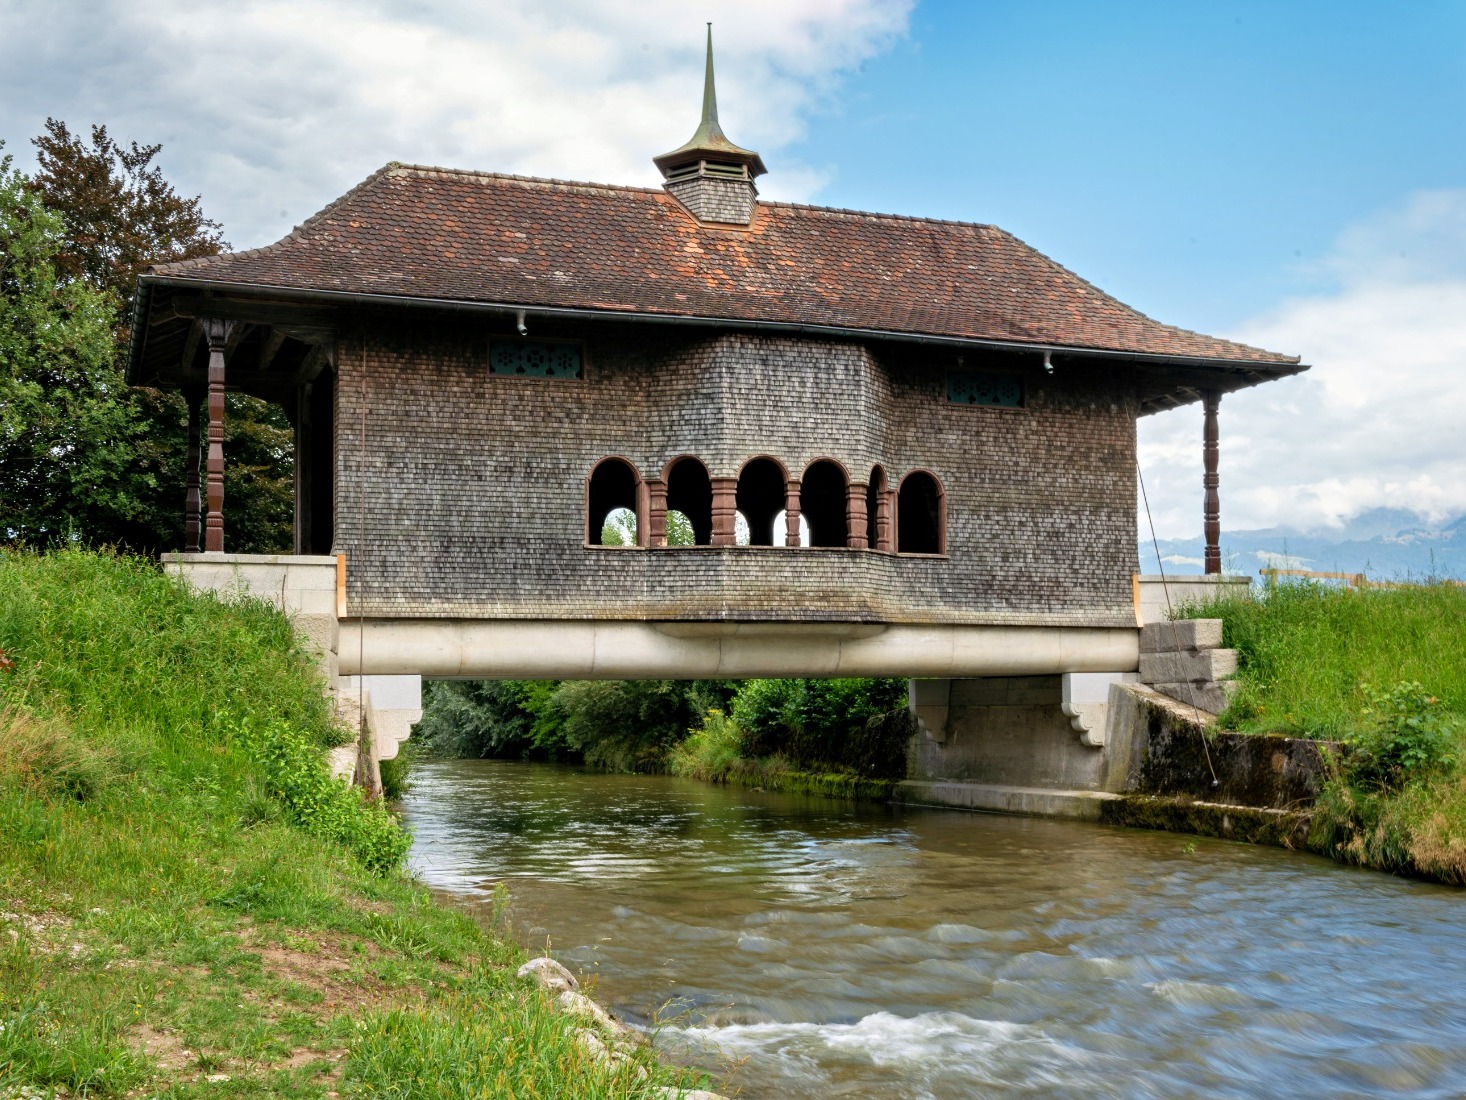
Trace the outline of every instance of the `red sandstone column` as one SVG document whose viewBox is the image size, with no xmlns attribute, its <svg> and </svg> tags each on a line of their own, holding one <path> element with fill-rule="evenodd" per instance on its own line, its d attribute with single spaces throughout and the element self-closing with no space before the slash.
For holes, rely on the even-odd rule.
<svg viewBox="0 0 1466 1100">
<path fill-rule="evenodd" d="M 712 496 L 712 521 L 711 546 L 735 546 L 736 488 L 736 478 L 718 477 L 711 478 Z"/>
<path fill-rule="evenodd" d="M 800 497 L 801 485 L 799 479 L 790 479 L 786 484 L 786 523 L 785 546 L 790 547 L 796 547 L 800 545 Z"/>
<path fill-rule="evenodd" d="M 223 452 L 225 389 L 225 345 L 233 326 L 231 322 L 214 319 L 201 320 L 208 347 L 208 439 L 206 495 L 208 511 L 205 521 L 204 548 L 205 552 L 222 552 L 224 548 L 224 521 L 222 511 L 224 495 L 224 456 Z"/>
<path fill-rule="evenodd" d="M 648 479 L 645 483 L 648 495 L 647 518 L 647 538 L 645 545 L 655 547 L 665 547 L 667 543 L 666 527 L 667 515 L 667 489 L 665 481 L 659 479 Z"/>
<path fill-rule="evenodd" d="M 187 425 L 187 442 L 185 464 L 185 510 L 184 553 L 196 553 L 200 552 L 201 520 L 201 505 L 200 466 L 201 459 L 200 422 L 204 393 L 201 387 L 189 386 L 184 391 L 188 414 Z"/>
<path fill-rule="evenodd" d="M 1214 390 L 1203 393 L 1204 421 L 1204 504 L 1205 574 L 1218 575 L 1222 572 L 1219 542 L 1220 531 L 1219 476 L 1219 439 L 1218 416 L 1220 394 Z"/>
<path fill-rule="evenodd" d="M 847 533 L 847 547 L 854 549 L 868 549 L 867 518 L 867 484 L 852 481 L 847 487 L 847 507 L 846 511 Z"/>
<path fill-rule="evenodd" d="M 876 534 L 877 540 L 876 549 L 889 552 L 893 549 L 892 501 L 893 497 L 892 490 L 887 488 L 880 491 L 877 498 Z"/>
</svg>

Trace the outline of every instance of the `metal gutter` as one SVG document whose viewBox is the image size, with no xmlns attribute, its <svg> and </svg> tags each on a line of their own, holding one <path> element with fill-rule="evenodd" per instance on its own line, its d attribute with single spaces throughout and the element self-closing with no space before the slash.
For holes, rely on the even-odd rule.
<svg viewBox="0 0 1466 1100">
<path fill-rule="evenodd" d="M 606 321 L 628 321 L 694 327 L 713 327 L 792 334 L 888 341 L 950 347 L 1057 354 L 1066 356 L 1197 367 L 1232 367 L 1294 375 L 1310 368 L 1306 364 L 1251 360 L 1236 360 L 1099 349 L 1057 344 L 911 333 L 888 330 L 723 318 L 699 315 L 677 315 L 630 311 L 530 305 L 325 290 L 310 290 L 270 284 L 246 284 L 145 274 L 140 276 L 128 373 L 130 379 L 134 362 L 141 350 L 142 316 L 150 298 L 149 289 L 153 285 L 247 294 L 273 294 L 311 302 L 342 305 L 379 305 L 510 316 L 523 315 Z"/>
</svg>

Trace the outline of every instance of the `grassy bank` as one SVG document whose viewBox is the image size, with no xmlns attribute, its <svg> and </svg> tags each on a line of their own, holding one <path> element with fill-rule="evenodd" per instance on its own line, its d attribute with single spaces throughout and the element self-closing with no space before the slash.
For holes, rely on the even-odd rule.
<svg viewBox="0 0 1466 1100">
<path fill-rule="evenodd" d="M 42 1095 L 484 1097 L 652 1097 L 678 1077 L 642 1051 L 616 1067 L 599 1061 L 545 994 L 515 975 L 521 951 L 433 901 L 399 869 L 406 841 L 387 812 L 325 776 L 323 751 L 341 736 L 286 622 L 269 609 L 190 595 L 146 565 L 103 555 L 0 556 L 0 1075 L 0 1095 L 28 1086 Z"/>
<path fill-rule="evenodd" d="M 1219 721 L 1228 728 L 1343 741 L 1349 752 L 1320 797 L 1308 843 L 1314 849 L 1350 862 L 1466 885 L 1466 588 L 1447 584 L 1365 589 L 1333 588 L 1307 583 L 1271 586 L 1259 599 L 1229 599 L 1187 609 L 1187 616 L 1224 619 L 1224 643 L 1240 651 L 1239 692 Z"/>
</svg>

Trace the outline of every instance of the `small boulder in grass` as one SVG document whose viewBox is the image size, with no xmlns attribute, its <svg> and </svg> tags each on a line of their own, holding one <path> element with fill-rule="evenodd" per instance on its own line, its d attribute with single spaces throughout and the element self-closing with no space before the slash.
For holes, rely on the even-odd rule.
<svg viewBox="0 0 1466 1100">
<path fill-rule="evenodd" d="M 707 1090 L 689 1089 L 681 1089 L 669 1086 L 662 1086 L 657 1090 L 656 1095 L 664 1100 L 728 1100 L 724 1096 Z"/>
<path fill-rule="evenodd" d="M 518 977 L 532 977 L 541 988 L 553 993 L 564 993 L 578 990 L 578 981 L 570 971 L 557 961 L 548 957 L 542 957 L 531 960 L 520 967 L 517 972 Z"/>
<path fill-rule="evenodd" d="M 613 1035 L 621 1035 L 627 1030 L 625 1026 L 611 1016 L 607 1010 L 590 998 L 578 992 L 566 991 L 558 995 L 557 1002 L 562 1010 L 590 1021 Z"/>
</svg>

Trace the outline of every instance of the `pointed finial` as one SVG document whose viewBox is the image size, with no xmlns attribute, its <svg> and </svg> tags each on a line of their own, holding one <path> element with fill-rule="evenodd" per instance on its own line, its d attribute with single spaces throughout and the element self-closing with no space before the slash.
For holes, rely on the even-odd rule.
<svg viewBox="0 0 1466 1100">
<path fill-rule="evenodd" d="M 716 96 L 711 21 L 707 26 L 705 74 L 701 120 L 692 138 L 672 152 L 657 157 L 653 160 L 667 177 L 680 168 L 704 161 L 714 164 L 728 164 L 747 171 L 749 178 L 763 174 L 766 170 L 758 153 L 737 146 L 726 137 L 719 122 Z"/>
<path fill-rule="evenodd" d="M 715 85 L 712 34 L 712 22 L 707 22 L 706 62 L 702 112 L 702 127 L 706 128 L 711 127 L 721 132 L 719 128 Z"/>
</svg>

